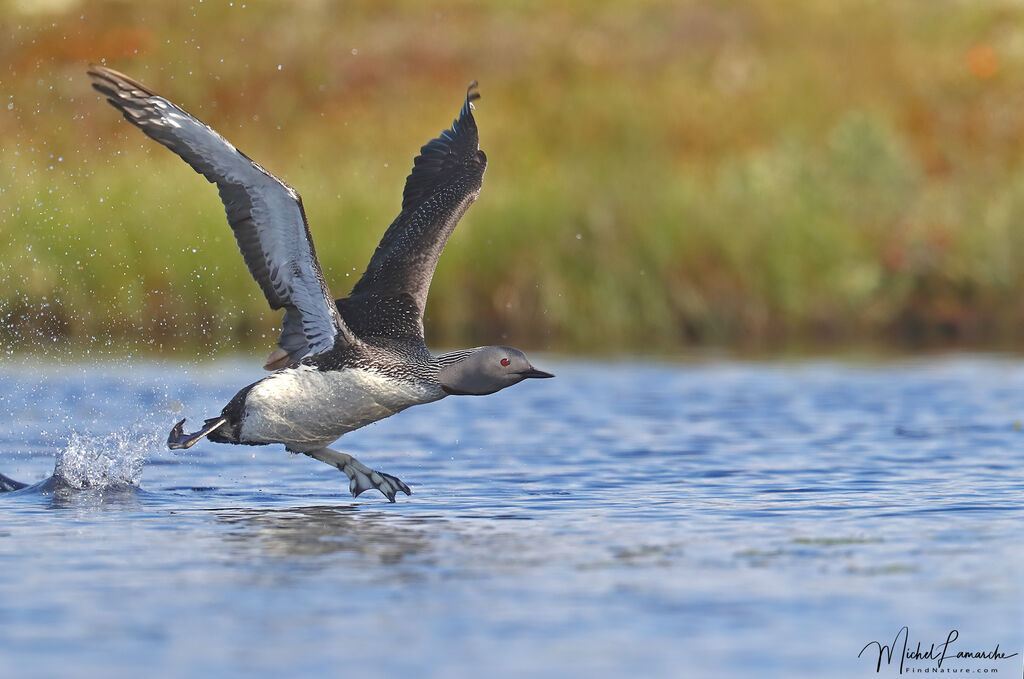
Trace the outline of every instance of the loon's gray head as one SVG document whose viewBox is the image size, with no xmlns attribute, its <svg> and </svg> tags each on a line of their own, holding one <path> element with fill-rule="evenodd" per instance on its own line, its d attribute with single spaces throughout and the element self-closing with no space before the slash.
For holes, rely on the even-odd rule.
<svg viewBox="0 0 1024 679">
<path fill-rule="evenodd" d="M 487 395 L 518 383 L 527 378 L 551 378 L 553 374 L 535 369 L 522 351 L 511 347 L 501 346 L 487 346 L 443 355 L 438 359 L 443 363 L 438 377 L 442 387 L 446 393 L 456 395 Z M 451 363 L 444 359 L 454 359 Z"/>
</svg>

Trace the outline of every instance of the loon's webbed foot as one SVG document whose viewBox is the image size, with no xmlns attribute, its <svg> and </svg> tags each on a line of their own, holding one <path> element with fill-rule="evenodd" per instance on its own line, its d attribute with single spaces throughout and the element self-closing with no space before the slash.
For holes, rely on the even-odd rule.
<svg viewBox="0 0 1024 679">
<path fill-rule="evenodd" d="M 412 495 L 409 486 L 393 475 L 371 469 L 350 455 L 326 448 L 304 453 L 335 467 L 348 476 L 350 480 L 350 491 L 354 498 L 371 489 L 377 489 L 393 504 L 396 500 L 397 492 L 401 491 L 408 495 Z"/>
<path fill-rule="evenodd" d="M 350 491 L 354 497 L 358 497 L 362 492 L 375 488 L 384 494 L 390 502 L 395 503 L 397 491 L 404 492 L 407 496 L 411 495 L 411 488 L 395 476 L 369 468 L 353 459 L 358 468 L 351 464 L 340 470 L 350 477 Z"/>
<path fill-rule="evenodd" d="M 175 450 L 180 449 L 186 449 L 192 446 L 215 429 L 228 421 L 224 418 L 213 418 L 205 422 L 203 427 L 196 432 L 189 434 L 183 433 L 183 425 L 187 419 L 183 419 L 174 425 L 168 437 L 167 445 L 169 449 Z"/>
</svg>

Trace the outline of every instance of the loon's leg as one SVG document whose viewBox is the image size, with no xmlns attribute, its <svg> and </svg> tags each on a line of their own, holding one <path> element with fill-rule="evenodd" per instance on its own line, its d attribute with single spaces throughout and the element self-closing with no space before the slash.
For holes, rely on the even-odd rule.
<svg viewBox="0 0 1024 679">
<path fill-rule="evenodd" d="M 227 418 L 222 417 L 207 419 L 202 428 L 194 433 L 186 434 L 183 431 L 183 425 L 186 420 L 182 418 L 172 429 L 169 435 L 167 443 L 169 449 L 185 449 L 189 448 L 201 439 L 223 424 L 227 422 Z"/>
<path fill-rule="evenodd" d="M 364 491 L 375 488 L 384 494 L 391 503 L 395 502 L 395 498 L 398 491 L 402 491 L 407 495 L 411 495 L 411 490 L 404 482 L 391 475 L 371 469 L 350 455 L 326 447 L 316 450 L 303 453 L 307 455 L 335 467 L 348 476 L 350 480 L 350 491 L 354 497 L 358 497 Z"/>
</svg>

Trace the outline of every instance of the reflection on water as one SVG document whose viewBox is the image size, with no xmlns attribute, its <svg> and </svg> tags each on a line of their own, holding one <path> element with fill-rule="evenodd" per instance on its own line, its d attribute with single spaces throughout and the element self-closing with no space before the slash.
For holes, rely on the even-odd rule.
<svg viewBox="0 0 1024 679">
<path fill-rule="evenodd" d="M 445 522 L 439 520 L 405 519 L 397 516 L 359 512 L 355 507 L 312 506 L 280 509 L 239 508 L 208 510 L 217 520 L 230 528 L 223 537 L 232 549 L 249 549 L 254 547 L 267 554 L 291 558 L 312 557 L 341 552 L 353 552 L 382 565 L 398 564 L 408 557 L 427 552 L 431 549 L 430 534 Z"/>
<path fill-rule="evenodd" d="M 39 483 L 0 496 L 4 519 L 0 534 L 0 656 L 22 676 L 94 675 L 165 677 L 335 676 L 342 667 L 362 676 L 452 677 L 487 672 L 496 677 L 867 676 L 875 671 L 856 657 L 863 645 L 910 625 L 916 638 L 943 638 L 955 627 L 970 648 L 1024 648 L 1024 588 L 1019 565 L 1024 557 L 1024 431 L 1024 362 L 966 358 L 884 366 L 725 363 L 702 366 L 619 364 L 553 365 L 559 378 L 478 399 L 449 399 L 409 411 L 344 437 L 337 447 L 414 484 L 414 494 L 394 505 L 368 494 L 352 500 L 344 477 L 331 468 L 276 448 L 201 444 L 181 455 L 164 450 L 163 438 L 185 402 L 190 412 L 214 412 L 250 370 L 228 362 L 188 373 L 136 365 L 130 374 L 88 378 L 44 371 L 0 376 L 0 391 L 32 394 L 0 424 L 0 471 L 14 479 Z M 987 668 L 1019 674 L 1020 664 Z"/>
</svg>

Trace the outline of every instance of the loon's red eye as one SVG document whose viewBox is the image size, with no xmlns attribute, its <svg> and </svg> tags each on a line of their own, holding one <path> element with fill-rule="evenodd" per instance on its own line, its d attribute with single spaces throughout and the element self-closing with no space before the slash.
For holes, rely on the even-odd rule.
<svg viewBox="0 0 1024 679">
<path fill-rule="evenodd" d="M 502 358 L 500 362 L 503 367 L 508 367 L 510 364 L 510 360 L 507 358 Z"/>
</svg>

